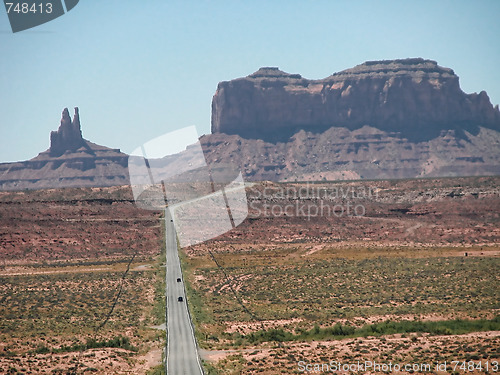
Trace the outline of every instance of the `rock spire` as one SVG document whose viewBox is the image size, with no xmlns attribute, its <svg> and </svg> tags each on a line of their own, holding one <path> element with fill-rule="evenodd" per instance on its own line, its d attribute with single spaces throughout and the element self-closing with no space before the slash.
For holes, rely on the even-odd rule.
<svg viewBox="0 0 500 375">
<path fill-rule="evenodd" d="M 68 109 L 64 107 L 61 120 L 60 125 L 57 131 L 52 131 L 50 135 L 50 142 L 51 142 L 49 151 L 51 156 L 59 156 L 63 154 L 67 151 L 74 151 L 83 146 L 84 146 L 84 140 L 82 136 L 80 122 L 78 107 L 75 107 L 75 111 L 73 121 L 71 121 Z"/>
</svg>

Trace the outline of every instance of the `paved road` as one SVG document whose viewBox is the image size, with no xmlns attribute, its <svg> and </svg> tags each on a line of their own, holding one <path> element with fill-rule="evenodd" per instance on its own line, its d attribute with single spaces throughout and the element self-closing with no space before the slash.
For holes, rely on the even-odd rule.
<svg viewBox="0 0 500 375">
<path fill-rule="evenodd" d="M 177 282 L 177 278 L 182 278 L 180 262 L 178 255 L 177 244 L 175 233 L 175 229 L 170 217 L 170 213 L 168 209 L 165 210 L 166 230 L 166 298 L 167 320 L 167 340 L 166 371 L 167 375 L 194 375 L 203 374 L 197 349 L 192 323 L 187 308 L 187 304 L 183 282 Z M 183 302 L 178 301 L 179 296 L 183 297 Z"/>
</svg>

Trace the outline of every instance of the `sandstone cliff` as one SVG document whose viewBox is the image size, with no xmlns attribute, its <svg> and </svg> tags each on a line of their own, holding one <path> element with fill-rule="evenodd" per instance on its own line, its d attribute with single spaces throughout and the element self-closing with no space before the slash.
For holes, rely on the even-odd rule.
<svg viewBox="0 0 500 375">
<path fill-rule="evenodd" d="M 287 140 L 298 131 L 322 132 L 332 127 L 343 127 L 352 130 L 368 125 L 386 132 L 395 132 L 412 141 L 430 140 L 440 135 L 442 131 L 455 130 L 457 136 L 462 136 L 464 130 L 477 135 L 480 127 L 500 131 L 500 113 L 497 105 L 494 109 L 485 91 L 478 94 L 466 94 L 459 88 L 459 79 L 451 69 L 441 67 L 434 61 L 414 58 L 400 60 L 370 61 L 320 80 L 308 80 L 297 74 L 288 74 L 276 68 L 262 68 L 247 77 L 219 83 L 212 102 L 212 133 L 236 134 L 246 138 L 261 139 L 272 142 Z"/>
</svg>

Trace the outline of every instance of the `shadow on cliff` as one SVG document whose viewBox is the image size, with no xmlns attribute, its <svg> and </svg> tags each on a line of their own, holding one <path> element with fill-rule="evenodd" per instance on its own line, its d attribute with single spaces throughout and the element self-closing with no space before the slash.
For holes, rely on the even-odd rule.
<svg viewBox="0 0 500 375">
<path fill-rule="evenodd" d="M 399 125 L 385 127 L 379 130 L 386 132 L 391 135 L 407 140 L 413 143 L 427 142 L 433 139 L 437 138 L 450 131 L 452 131 L 457 139 L 469 141 L 468 133 L 474 136 L 478 135 L 482 127 L 498 131 L 500 131 L 500 127 L 492 126 L 488 126 L 488 124 L 475 124 L 463 122 L 446 125 L 440 124 L 424 124 L 410 128 L 403 128 Z M 237 135 L 246 139 L 261 140 L 273 144 L 290 142 L 295 135 L 301 131 L 304 130 L 315 135 L 322 134 L 327 130 L 336 126 L 327 127 L 323 126 L 299 125 L 278 129 L 270 125 L 267 129 L 259 129 L 258 133 L 255 130 L 241 129 Z M 366 125 L 373 126 L 369 124 L 354 126 L 338 126 L 352 131 L 359 129 Z"/>
</svg>

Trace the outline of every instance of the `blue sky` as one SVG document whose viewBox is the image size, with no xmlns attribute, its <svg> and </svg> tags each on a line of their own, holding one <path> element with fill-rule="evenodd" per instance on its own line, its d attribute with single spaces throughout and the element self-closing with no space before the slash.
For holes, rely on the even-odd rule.
<svg viewBox="0 0 500 375">
<path fill-rule="evenodd" d="M 49 147 L 49 132 L 58 128 L 62 108 L 79 106 L 84 137 L 93 142 L 129 152 L 152 138 L 189 125 L 196 125 L 199 134 L 210 133 L 211 100 L 218 82 L 248 75 L 262 66 L 276 66 L 285 71 L 313 79 L 318 79 L 369 60 L 420 57 L 436 60 L 440 65 L 452 68 L 459 76 L 462 89 L 468 93 L 486 90 L 493 104 L 500 104 L 500 1 L 268 1 L 172 1 L 82 0 L 75 8 L 62 17 L 33 29 L 12 34 L 4 8 L 0 9 L 0 121 L 1 136 L 0 162 L 30 159 Z"/>
</svg>

